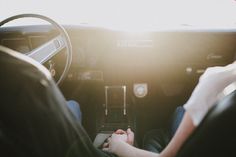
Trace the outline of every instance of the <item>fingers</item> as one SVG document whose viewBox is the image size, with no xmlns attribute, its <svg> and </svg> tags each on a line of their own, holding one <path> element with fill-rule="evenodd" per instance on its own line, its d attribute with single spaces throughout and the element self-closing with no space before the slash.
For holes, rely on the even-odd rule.
<svg viewBox="0 0 236 157">
<path fill-rule="evenodd" d="M 108 141 L 107 143 L 106 141 L 103 145 L 103 148 L 107 148 L 109 145 Z"/>
<path fill-rule="evenodd" d="M 115 131 L 115 134 L 126 134 L 126 131 L 122 130 L 123 129 L 119 129 Z"/>
<path fill-rule="evenodd" d="M 109 148 L 107 147 L 108 148 L 104 148 L 101 150 L 109 152 Z"/>
<path fill-rule="evenodd" d="M 108 137 L 110 138 L 107 138 L 104 144 L 103 143 L 103 147 L 102 150 L 107 152 L 111 152 L 111 146 L 110 145 L 112 137 Z"/>
<path fill-rule="evenodd" d="M 129 133 L 133 133 L 129 127 L 127 130 L 128 135 Z"/>
<path fill-rule="evenodd" d="M 111 137 L 109 137 L 103 142 L 105 143 L 101 146 L 104 148 L 104 147 L 108 147 L 109 145 L 110 140 L 111 142 Z"/>
<path fill-rule="evenodd" d="M 130 143 L 128 144 L 133 145 L 134 143 L 134 134 L 129 127 L 127 130 L 127 143 Z"/>
<path fill-rule="evenodd" d="M 111 140 L 111 137 L 110 137 L 106 139 L 106 143 L 108 143 L 108 145 Z"/>
<path fill-rule="evenodd" d="M 107 138 L 102 146 L 102 150 L 105 151 L 109 151 L 109 144 L 111 140 L 111 137 L 110 137 L 108 138 Z"/>
<path fill-rule="evenodd" d="M 117 144 L 118 143 L 126 143 L 128 138 L 127 139 L 128 135 L 127 137 L 127 132 L 120 129 L 118 130 L 114 133 L 110 136 L 112 137 L 107 138 L 103 145 L 103 146 L 102 150 L 105 151 L 112 152 L 114 153 L 115 148 L 116 150 Z M 133 133 L 130 129 L 128 132 L 129 132 L 131 138 L 131 142 L 129 143 L 131 143 L 133 138 L 132 137 Z"/>
<path fill-rule="evenodd" d="M 125 131 L 121 129 L 116 130 L 113 134 L 119 135 L 127 135 L 123 137 L 122 136 L 118 137 L 120 138 L 118 139 L 126 142 L 131 145 L 133 145 L 134 141 L 134 135 L 133 131 L 129 128 Z M 109 139 L 108 137 L 107 142 Z M 115 135 L 111 135 L 113 136 Z"/>
</svg>

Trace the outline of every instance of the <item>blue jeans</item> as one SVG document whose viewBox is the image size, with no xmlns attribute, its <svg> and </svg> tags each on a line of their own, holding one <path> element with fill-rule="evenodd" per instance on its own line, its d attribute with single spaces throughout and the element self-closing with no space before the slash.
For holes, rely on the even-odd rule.
<svg viewBox="0 0 236 157">
<path fill-rule="evenodd" d="M 72 112 L 76 119 L 77 120 L 81 123 L 82 121 L 82 114 L 79 103 L 73 100 L 69 100 L 68 102 L 67 100 L 67 105 L 70 111 Z"/>
<path fill-rule="evenodd" d="M 143 142 L 143 149 L 153 152 L 157 153 L 161 153 L 162 151 L 168 144 L 174 135 L 180 124 L 184 115 L 185 111 L 186 110 L 182 107 L 177 107 L 174 113 L 171 118 L 167 128 L 162 128 L 149 131 L 145 136 Z"/>
<path fill-rule="evenodd" d="M 172 119 L 171 119 L 169 127 L 170 135 L 171 139 L 173 137 L 181 122 L 185 113 L 185 109 L 181 106 L 177 107 L 173 115 L 172 114 Z"/>
</svg>

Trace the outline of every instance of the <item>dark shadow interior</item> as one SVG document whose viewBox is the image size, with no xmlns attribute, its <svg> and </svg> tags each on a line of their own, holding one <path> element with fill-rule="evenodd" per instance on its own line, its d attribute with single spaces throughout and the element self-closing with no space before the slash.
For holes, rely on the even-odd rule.
<svg viewBox="0 0 236 157">
<path fill-rule="evenodd" d="M 189 97 L 199 78 L 206 68 L 212 66 L 219 66 L 226 65 L 234 61 L 236 49 L 236 30 L 177 30 L 148 32 L 136 34 L 132 33 L 102 29 L 93 27 L 69 26 L 65 26 L 71 39 L 73 48 L 73 59 L 70 71 L 66 79 L 60 87 L 67 100 L 74 99 L 80 103 L 83 115 L 83 119 L 82 124 L 93 141 L 98 132 L 110 132 L 120 128 L 124 128 L 131 127 L 135 132 L 138 145 L 141 145 L 144 133 L 155 128 L 165 127 L 171 115 L 176 107 L 185 103 Z M 0 28 L 0 44 L 4 45 L 21 52 L 26 53 L 52 38 L 56 33 L 50 26 L 44 25 L 39 26 L 13 27 Z M 61 53 L 52 59 L 55 64 L 56 75 L 55 80 L 59 76 L 62 70 L 64 53 Z M 134 86 L 138 84 L 145 84 L 147 88 L 147 95 L 141 98 L 134 95 Z M 44 66 L 49 67 L 51 63 L 47 62 Z M 124 96 L 125 98 L 125 108 L 124 105 Z"/>
</svg>

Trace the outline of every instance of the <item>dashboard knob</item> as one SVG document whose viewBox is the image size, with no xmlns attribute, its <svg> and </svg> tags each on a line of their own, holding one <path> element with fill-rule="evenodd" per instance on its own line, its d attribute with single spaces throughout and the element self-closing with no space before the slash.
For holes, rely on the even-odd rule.
<svg viewBox="0 0 236 157">
<path fill-rule="evenodd" d="M 193 71 L 192 67 L 187 67 L 186 69 L 186 73 L 189 74 L 191 74 Z"/>
<path fill-rule="evenodd" d="M 134 84 L 133 87 L 134 95 L 139 98 L 141 98 L 145 97 L 148 93 L 148 87 L 147 83 L 141 83 L 137 84 Z"/>
</svg>

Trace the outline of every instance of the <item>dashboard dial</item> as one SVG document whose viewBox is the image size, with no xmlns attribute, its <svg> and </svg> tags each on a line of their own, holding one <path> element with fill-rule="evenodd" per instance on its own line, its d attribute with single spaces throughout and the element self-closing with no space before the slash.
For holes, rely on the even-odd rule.
<svg viewBox="0 0 236 157">
<path fill-rule="evenodd" d="M 136 97 L 141 98 L 145 97 L 148 93 L 148 87 L 147 83 L 143 83 L 139 84 L 134 84 L 133 86 L 133 90 Z"/>
</svg>

